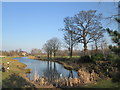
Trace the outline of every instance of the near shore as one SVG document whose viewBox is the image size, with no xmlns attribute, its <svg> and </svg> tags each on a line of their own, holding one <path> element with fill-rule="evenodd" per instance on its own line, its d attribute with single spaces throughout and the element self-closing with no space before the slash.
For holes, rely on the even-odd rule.
<svg viewBox="0 0 120 90">
<path fill-rule="evenodd" d="M 28 69 L 25 69 L 26 65 L 22 63 L 21 63 L 17 60 L 11 59 L 16 57 L 3 57 L 5 58 L 1 58 L 2 64 L 3 65 L 4 65 L 5 70 L 6 71 L 2 72 L 2 88 L 19 88 L 32 87 L 30 86 L 35 87 L 31 82 L 30 83 L 26 76 L 26 74 L 30 72 L 32 70 Z M 8 67 L 7 62 L 9 62 L 9 70 L 6 68 Z"/>
</svg>

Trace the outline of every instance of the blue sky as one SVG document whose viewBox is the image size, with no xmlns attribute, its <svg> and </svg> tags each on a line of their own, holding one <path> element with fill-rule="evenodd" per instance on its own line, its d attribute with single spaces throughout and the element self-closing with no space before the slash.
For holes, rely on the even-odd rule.
<svg viewBox="0 0 120 90">
<path fill-rule="evenodd" d="M 68 16 L 72 16 L 82 10 L 90 10 L 90 9 L 99 11 L 97 12 L 99 13 L 103 13 L 103 16 L 106 17 L 110 16 L 116 13 L 117 13 L 116 4 L 117 6 L 117 4 L 113 2 L 111 4 L 110 2 L 104 3 L 100 2 L 102 3 L 95 2 L 97 3 L 89 2 L 84 2 L 86 3 L 78 2 L 75 3 L 71 2 L 44 2 L 36 2 L 38 3 L 28 2 L 10 2 L 12 3 L 10 3 L 6 2 L 2 3 L 2 30 L 3 50 L 13 50 L 18 49 L 20 48 L 24 50 L 29 51 L 33 48 L 39 48 L 41 49 L 46 41 L 54 37 L 57 37 L 62 40 L 63 38 L 63 32 L 58 30 L 64 26 L 63 19 Z M 102 22 L 104 27 L 109 27 L 112 29 L 116 29 L 117 26 L 115 24 L 111 24 L 107 25 L 106 22 Z M 108 36 L 105 37 L 108 38 Z"/>
<path fill-rule="evenodd" d="M 0 1 L 0 14 L 1 12 L 0 17 L 0 50 L 2 50 L 2 3 Z"/>
</svg>

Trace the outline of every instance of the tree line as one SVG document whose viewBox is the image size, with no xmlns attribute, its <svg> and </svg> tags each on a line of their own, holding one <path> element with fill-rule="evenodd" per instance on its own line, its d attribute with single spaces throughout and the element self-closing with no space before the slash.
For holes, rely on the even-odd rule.
<svg viewBox="0 0 120 90">
<path fill-rule="evenodd" d="M 64 39 L 65 45 L 69 52 L 69 56 L 72 57 L 73 55 L 73 48 L 77 45 L 79 44 L 77 43 L 82 43 L 84 48 L 84 55 L 87 55 L 88 53 L 88 44 L 92 42 L 94 42 L 94 45 L 97 52 L 98 50 L 98 42 L 100 42 L 101 38 L 103 38 L 104 37 L 105 29 L 103 28 L 101 22 L 102 16 L 101 12 L 100 14 L 95 13 L 98 11 L 94 10 L 89 10 L 87 11 L 81 11 L 77 14 L 76 14 L 72 17 L 68 17 L 64 18 L 64 28 L 60 29 L 64 32 Z M 55 38 L 48 40 L 44 45 L 44 49 L 47 53 L 48 54 L 48 58 L 51 57 L 52 53 L 56 54 L 56 53 L 60 47 L 60 43 L 58 39 L 56 38 Z M 55 58 L 55 55 L 54 56 Z"/>
</svg>

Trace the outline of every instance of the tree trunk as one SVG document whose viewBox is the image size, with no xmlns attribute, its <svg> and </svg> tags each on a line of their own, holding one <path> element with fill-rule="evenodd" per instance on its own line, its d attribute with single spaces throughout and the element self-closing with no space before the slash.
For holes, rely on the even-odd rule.
<svg viewBox="0 0 120 90">
<path fill-rule="evenodd" d="M 87 55 L 87 46 L 86 37 L 84 40 L 84 55 Z"/>
<path fill-rule="evenodd" d="M 87 55 L 87 46 L 86 33 L 86 29 L 85 31 L 84 29 L 83 34 L 84 46 L 84 55 Z"/>
<path fill-rule="evenodd" d="M 95 41 L 96 52 L 97 51 L 98 51 L 97 41 Z"/>
<path fill-rule="evenodd" d="M 50 52 L 50 58 L 52 58 L 52 52 Z"/>
<path fill-rule="evenodd" d="M 54 52 L 54 59 L 56 55 L 56 52 Z"/>
<path fill-rule="evenodd" d="M 48 60 L 49 58 L 49 51 L 47 54 Z"/>
<path fill-rule="evenodd" d="M 72 58 L 73 50 L 73 46 L 71 44 L 70 53 L 70 58 Z"/>
</svg>

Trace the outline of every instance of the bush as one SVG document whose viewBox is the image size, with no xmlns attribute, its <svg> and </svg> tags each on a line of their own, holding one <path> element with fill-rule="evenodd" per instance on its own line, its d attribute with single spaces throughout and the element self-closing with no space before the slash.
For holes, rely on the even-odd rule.
<svg viewBox="0 0 120 90">
<path fill-rule="evenodd" d="M 114 75 L 112 77 L 112 81 L 115 82 L 120 82 L 120 57 L 115 57 L 117 58 L 113 61 L 113 65 L 116 66 L 117 70 L 118 69 L 116 73 L 114 73 Z"/>
<path fill-rule="evenodd" d="M 115 61 L 118 57 L 118 55 L 113 54 L 109 54 L 106 59 L 109 61 Z"/>
<path fill-rule="evenodd" d="M 82 56 L 79 61 L 83 63 L 86 63 L 93 62 L 90 57 L 91 56 L 86 55 L 84 56 Z"/>
<path fill-rule="evenodd" d="M 104 61 L 105 59 L 103 54 L 95 54 L 91 56 L 91 59 L 94 61 Z"/>
<path fill-rule="evenodd" d="M 112 76 L 112 82 L 120 82 L 120 72 L 118 72 L 116 73 Z"/>
</svg>

